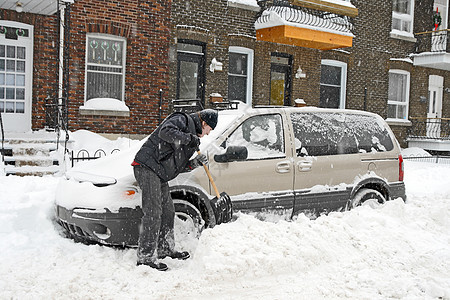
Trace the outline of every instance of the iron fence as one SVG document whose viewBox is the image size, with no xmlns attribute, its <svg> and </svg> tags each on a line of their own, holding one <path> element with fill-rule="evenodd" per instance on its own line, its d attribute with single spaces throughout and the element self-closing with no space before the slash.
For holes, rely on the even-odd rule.
<svg viewBox="0 0 450 300">
<path fill-rule="evenodd" d="M 335 30 L 341 32 L 351 33 L 353 29 L 353 25 L 350 17 L 336 14 L 293 5 L 289 4 L 289 1 L 274 1 L 274 5 L 264 10 L 264 11 L 255 22 L 263 24 L 270 21 L 270 16 L 269 12 L 273 11 L 285 20 L 289 22 L 295 23 L 332 30 Z"/>
<path fill-rule="evenodd" d="M 450 140 L 450 118 L 410 118 L 412 125 L 409 130 L 408 135 L 409 138 L 439 139 L 440 140 Z"/>
<path fill-rule="evenodd" d="M 404 160 L 412 161 L 417 162 L 436 163 L 437 164 L 449 164 L 450 166 L 450 156 L 435 155 L 433 156 L 415 156 L 403 157 Z"/>
<path fill-rule="evenodd" d="M 102 149 L 98 149 L 94 152 L 93 157 L 86 149 L 82 149 L 78 151 L 76 155 L 73 153 L 76 152 L 72 150 L 70 156 L 71 163 L 72 167 L 74 167 L 75 162 L 83 161 L 87 161 L 97 159 L 103 157 L 107 155 L 106 151 Z M 121 150 L 116 148 L 116 149 L 111 150 L 110 154 L 112 154 L 120 151 Z"/>
</svg>

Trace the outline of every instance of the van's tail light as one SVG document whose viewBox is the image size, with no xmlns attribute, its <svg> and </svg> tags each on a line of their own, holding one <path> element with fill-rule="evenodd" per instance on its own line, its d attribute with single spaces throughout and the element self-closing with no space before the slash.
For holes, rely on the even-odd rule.
<svg viewBox="0 0 450 300">
<path fill-rule="evenodd" d="M 399 155 L 398 159 L 399 161 L 399 181 L 403 181 L 404 177 L 404 163 L 402 155 Z"/>
</svg>

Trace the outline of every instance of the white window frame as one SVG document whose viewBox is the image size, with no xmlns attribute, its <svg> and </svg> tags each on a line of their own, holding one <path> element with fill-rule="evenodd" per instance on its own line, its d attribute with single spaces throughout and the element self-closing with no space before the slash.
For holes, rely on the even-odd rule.
<svg viewBox="0 0 450 300">
<path fill-rule="evenodd" d="M 87 91 L 88 87 L 87 84 L 88 72 L 93 72 L 88 70 L 88 65 L 93 65 L 106 67 L 110 67 L 109 65 L 97 64 L 88 63 L 89 37 L 94 37 L 108 39 L 110 40 L 123 42 L 122 57 L 122 74 L 121 72 L 122 78 L 122 92 L 121 99 L 116 99 L 120 101 L 125 102 L 125 87 L 126 65 L 126 54 L 127 42 L 126 38 L 118 36 L 107 34 L 91 33 L 86 34 L 86 40 L 85 63 L 85 90 L 84 103 L 88 102 L 87 95 Z M 113 73 L 116 74 L 118 73 Z"/>
<path fill-rule="evenodd" d="M 229 49 L 229 53 L 247 54 L 247 60 L 248 58 L 247 65 L 247 83 L 246 100 L 246 104 L 251 105 L 252 105 L 252 101 L 253 79 L 253 74 L 254 54 L 254 50 L 249 48 L 234 46 L 230 46 Z M 229 74 L 228 72 L 228 76 L 232 75 L 233 76 L 235 74 Z"/>
<path fill-rule="evenodd" d="M 405 0 L 410 2 L 410 9 L 411 11 L 407 14 L 395 12 L 396 11 L 392 10 L 392 25 L 393 27 L 394 19 L 399 20 L 402 24 L 405 22 L 409 22 L 410 26 L 409 31 L 407 31 L 391 28 L 391 35 L 395 35 L 404 36 L 410 38 L 414 38 L 413 30 L 414 22 L 414 0 Z M 400 26 L 401 28 L 404 26 Z"/>
<path fill-rule="evenodd" d="M 408 121 L 409 113 L 409 109 L 410 87 L 410 72 L 403 70 L 395 69 L 391 69 L 390 71 L 389 69 L 389 74 L 393 73 L 397 74 L 404 75 L 406 76 L 405 97 L 404 101 L 395 101 L 389 100 L 389 91 L 388 94 L 388 99 L 387 106 L 392 105 L 401 106 L 405 106 L 405 115 L 401 118 L 389 118 L 389 117 L 385 120 L 389 121 L 402 122 L 410 122 Z M 390 84 L 389 81 L 388 84 Z"/>
<path fill-rule="evenodd" d="M 340 96 L 340 101 L 339 108 L 341 109 L 345 109 L 346 103 L 346 91 L 347 71 L 347 63 L 339 61 L 333 60 L 332 60 L 325 59 L 321 60 L 321 65 L 326 65 L 333 66 L 341 68 L 341 80 L 340 85 L 341 89 Z M 321 81 L 319 85 L 322 85 Z"/>
</svg>

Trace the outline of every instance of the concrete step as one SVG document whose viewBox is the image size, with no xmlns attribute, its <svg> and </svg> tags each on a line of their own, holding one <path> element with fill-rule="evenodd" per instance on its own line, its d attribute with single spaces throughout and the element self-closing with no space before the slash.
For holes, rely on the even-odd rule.
<svg viewBox="0 0 450 300">
<path fill-rule="evenodd" d="M 44 167 L 56 165 L 59 165 L 59 161 L 58 157 L 44 156 L 20 156 L 14 155 L 16 156 L 7 157 L 7 155 L 4 159 L 5 163 L 5 165 L 12 165 L 17 167 L 24 166 L 39 166 Z"/>
<path fill-rule="evenodd" d="M 51 166 L 47 167 L 35 166 L 25 166 L 19 167 L 5 165 L 5 172 L 8 177 L 8 175 L 25 176 L 36 176 L 53 175 L 57 173 L 61 170 L 60 166 Z"/>
<path fill-rule="evenodd" d="M 62 159 L 61 151 L 57 151 L 64 148 L 64 142 L 63 135 L 60 136 L 60 144 L 56 143 L 58 139 L 56 133 L 52 132 L 38 131 L 39 132 L 21 133 L 15 133 L 5 134 L 3 148 L 5 171 L 6 175 L 30 176 L 40 176 L 54 174 L 60 171 L 60 162 Z"/>
</svg>

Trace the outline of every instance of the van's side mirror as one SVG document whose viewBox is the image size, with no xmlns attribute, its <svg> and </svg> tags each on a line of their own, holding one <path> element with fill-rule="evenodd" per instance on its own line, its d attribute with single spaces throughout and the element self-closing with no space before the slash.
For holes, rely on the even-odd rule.
<svg viewBox="0 0 450 300">
<path fill-rule="evenodd" d="M 231 146 L 227 148 L 225 153 L 223 154 L 216 154 L 213 159 L 217 162 L 223 163 L 225 162 L 240 161 L 247 159 L 248 155 L 248 151 L 246 147 L 242 146 Z"/>
</svg>

